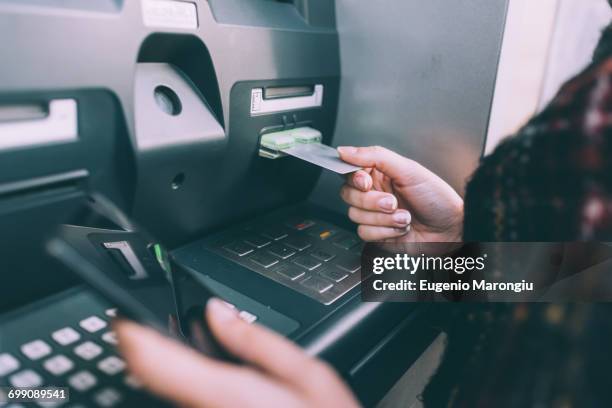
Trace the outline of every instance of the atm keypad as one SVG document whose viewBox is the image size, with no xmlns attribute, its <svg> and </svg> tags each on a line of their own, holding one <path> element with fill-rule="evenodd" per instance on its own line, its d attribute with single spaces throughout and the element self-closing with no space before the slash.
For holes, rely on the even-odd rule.
<svg viewBox="0 0 612 408">
<path fill-rule="evenodd" d="M 356 235 L 326 222 L 304 217 L 296 216 L 284 220 L 260 220 L 245 226 L 240 226 L 225 232 L 218 238 L 213 238 L 207 247 L 224 257 L 325 304 L 330 304 L 358 285 L 360 280 L 361 257 L 360 250 L 363 244 Z"/>
<path fill-rule="evenodd" d="M 115 339 L 115 333 L 109 330 L 109 321 L 100 312 L 100 316 L 90 316 L 80 320 L 76 319 L 63 328 L 61 324 L 47 333 L 38 333 L 37 339 L 17 343 L 16 347 L 0 352 L 0 384 L 5 383 L 13 387 L 25 388 L 40 387 L 70 387 L 69 403 L 56 403 L 61 406 L 114 407 L 145 406 L 153 408 L 167 405 L 152 399 L 146 395 L 136 391 L 140 387 L 137 381 L 128 375 L 125 361 L 116 354 L 113 342 L 107 340 L 111 338 Z M 242 318 L 248 321 L 254 321 L 258 318 L 250 313 Z M 17 336 L 28 336 L 27 331 Z M 106 330 L 97 329 L 105 326 Z"/>
</svg>

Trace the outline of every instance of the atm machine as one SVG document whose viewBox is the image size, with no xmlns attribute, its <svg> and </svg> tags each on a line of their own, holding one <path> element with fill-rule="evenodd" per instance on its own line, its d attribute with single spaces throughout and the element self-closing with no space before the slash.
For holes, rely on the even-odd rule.
<svg viewBox="0 0 612 408">
<path fill-rule="evenodd" d="M 444 320 L 427 304 L 381 304 L 361 302 L 358 288 L 361 244 L 337 196 L 342 179 L 296 159 L 264 157 L 260 143 L 263 136 L 283 131 L 320 135 L 323 144 L 382 144 L 411 155 L 457 183 L 473 169 L 483 148 L 503 28 L 506 1 L 474 0 L 464 2 L 387 0 L 375 3 L 341 0 L 0 0 L 0 268 L 0 384 L 70 386 L 73 406 L 154 406 L 157 402 L 141 390 L 117 357 L 109 321 L 117 311 L 46 255 L 42 249 L 47 230 L 65 218 L 91 190 L 104 195 L 172 249 L 177 261 L 197 272 L 247 319 L 270 327 L 333 365 L 367 406 L 375 405 L 439 334 Z"/>
</svg>

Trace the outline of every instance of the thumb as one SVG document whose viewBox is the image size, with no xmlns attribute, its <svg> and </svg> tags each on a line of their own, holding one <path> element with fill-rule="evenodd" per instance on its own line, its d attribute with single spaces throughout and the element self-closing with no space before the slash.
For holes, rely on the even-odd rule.
<svg viewBox="0 0 612 408">
<path fill-rule="evenodd" d="M 349 163 L 366 168 L 375 168 L 401 186 L 416 185 L 422 183 L 429 183 L 436 180 L 446 184 L 439 177 L 423 166 L 415 161 L 407 158 L 383 147 L 377 146 L 369 147 L 338 147 L 338 152 L 341 159 Z"/>
<path fill-rule="evenodd" d="M 275 376 L 298 384 L 305 368 L 311 363 L 311 359 L 297 346 L 285 338 L 257 324 L 250 324 L 242 320 L 234 311 L 229 309 L 222 301 L 212 298 L 207 302 L 206 315 L 210 329 L 219 342 L 231 353 L 245 361 L 265 370 Z"/>
<path fill-rule="evenodd" d="M 340 158 L 346 162 L 354 165 L 369 168 L 375 168 L 389 177 L 396 180 L 401 179 L 412 174 L 413 178 L 415 172 L 423 168 L 419 164 L 385 148 L 379 146 L 363 147 L 350 147 L 342 146 L 337 148 Z"/>
</svg>

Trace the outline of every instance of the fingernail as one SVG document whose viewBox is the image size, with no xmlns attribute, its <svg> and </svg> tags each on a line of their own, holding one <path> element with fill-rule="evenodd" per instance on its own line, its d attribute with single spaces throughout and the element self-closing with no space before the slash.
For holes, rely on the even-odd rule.
<svg viewBox="0 0 612 408">
<path fill-rule="evenodd" d="M 226 305 L 222 300 L 215 298 L 211 298 L 207 304 L 207 311 L 212 314 L 217 321 L 222 322 L 228 322 L 237 318 L 235 312 Z"/>
<path fill-rule="evenodd" d="M 397 202 L 394 196 L 388 196 L 383 198 L 378 202 L 379 207 L 384 210 L 394 210 L 397 206 Z"/>
<path fill-rule="evenodd" d="M 400 234 L 405 235 L 411 230 L 411 226 L 409 224 L 408 226 L 401 228 L 393 228 Z"/>
<path fill-rule="evenodd" d="M 392 215 L 393 220 L 398 224 L 402 225 L 406 225 L 409 223 L 410 219 L 409 214 L 405 211 L 399 211 Z"/>
<path fill-rule="evenodd" d="M 355 147 L 345 146 L 344 146 L 337 147 L 337 149 L 340 154 L 354 154 L 357 152 L 357 148 Z"/>
</svg>

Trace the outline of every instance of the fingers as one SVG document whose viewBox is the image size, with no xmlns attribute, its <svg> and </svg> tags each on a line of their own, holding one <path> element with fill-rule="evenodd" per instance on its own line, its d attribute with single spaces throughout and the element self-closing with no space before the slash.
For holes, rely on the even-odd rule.
<svg viewBox="0 0 612 408">
<path fill-rule="evenodd" d="M 301 382 L 303 372 L 314 363 L 303 351 L 291 342 L 261 326 L 247 323 L 240 319 L 234 311 L 229 308 L 221 301 L 217 299 L 212 299 L 207 303 L 206 316 L 213 334 L 228 351 L 245 361 L 258 366 L 272 375 L 297 384 Z"/>
<path fill-rule="evenodd" d="M 374 211 L 369 211 L 354 207 L 350 207 L 348 213 L 349 218 L 356 224 L 376 226 L 399 228 L 406 228 L 411 223 L 411 216 L 409 212 L 405 210 L 398 210 L 391 214 Z"/>
<path fill-rule="evenodd" d="M 364 192 L 369 191 L 373 186 L 373 181 L 371 175 L 367 172 L 363 170 L 360 170 L 347 176 L 347 184 L 355 188 Z"/>
<path fill-rule="evenodd" d="M 243 402 L 239 388 L 248 389 L 253 386 L 258 387 L 263 386 L 250 370 L 233 366 L 204 357 L 200 353 L 162 335 L 153 330 L 128 321 L 119 321 L 114 324 L 119 340 L 119 347 L 132 373 L 150 390 L 160 396 L 186 406 L 205 406 L 210 407 L 233 406 Z"/>
<path fill-rule="evenodd" d="M 402 228 L 381 227 L 377 226 L 365 225 L 359 225 L 357 232 L 361 239 L 367 242 L 382 241 L 389 239 L 398 238 L 403 236 L 407 234 L 410 230 L 410 226 Z"/>
<path fill-rule="evenodd" d="M 395 196 L 391 194 L 377 191 L 370 191 L 364 192 L 348 185 L 344 185 L 341 190 L 341 196 L 344 201 L 351 206 L 370 211 L 381 211 L 387 213 L 392 213 L 398 208 L 398 202 Z"/>
<path fill-rule="evenodd" d="M 390 150 L 379 146 L 363 147 L 345 147 L 337 147 L 337 149 L 341 159 L 352 164 L 368 168 L 375 168 L 379 170 L 383 173 L 392 178 L 400 178 L 409 172 L 417 170 L 421 167 L 417 163 L 402 156 Z"/>
</svg>

